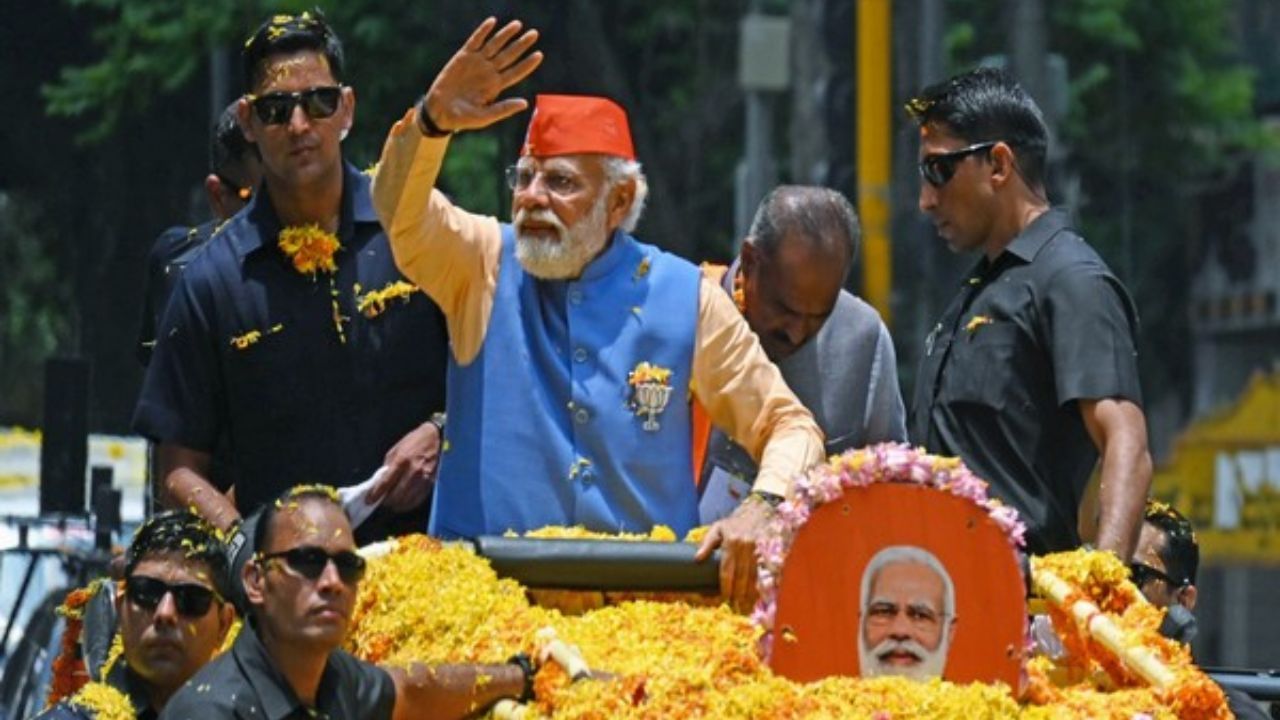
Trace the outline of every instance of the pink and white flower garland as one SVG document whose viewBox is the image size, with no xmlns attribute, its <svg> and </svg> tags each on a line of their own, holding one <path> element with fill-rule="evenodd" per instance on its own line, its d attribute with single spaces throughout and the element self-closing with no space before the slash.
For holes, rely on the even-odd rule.
<svg viewBox="0 0 1280 720">
<path fill-rule="evenodd" d="M 968 470 L 959 459 L 932 455 L 903 443 L 885 443 L 836 455 L 796 479 L 789 498 L 779 506 L 765 538 L 757 544 L 759 600 L 751 618 L 764 631 L 760 639 L 762 655 L 767 662 L 771 654 L 778 593 L 783 565 L 796 535 L 817 507 L 842 497 L 846 489 L 865 487 L 881 482 L 914 483 L 946 491 L 982 507 L 1004 532 L 1014 552 L 1024 548 L 1025 526 L 1015 509 L 987 495 L 987 483 Z"/>
</svg>

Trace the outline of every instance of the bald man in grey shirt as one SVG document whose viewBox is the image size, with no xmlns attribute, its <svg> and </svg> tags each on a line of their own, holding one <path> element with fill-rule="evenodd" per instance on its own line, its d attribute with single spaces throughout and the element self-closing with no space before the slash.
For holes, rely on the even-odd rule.
<svg viewBox="0 0 1280 720">
<path fill-rule="evenodd" d="M 897 377 L 895 351 L 887 329 L 875 309 L 842 288 L 857 256 L 860 232 L 854 209 L 840 193 L 826 188 L 802 186 L 780 186 L 761 202 L 740 254 L 720 280 L 721 286 L 734 297 L 771 360 L 779 367 L 787 383 L 813 415 L 825 434 L 827 454 L 886 441 L 905 441 L 905 412 Z M 748 491 L 757 469 L 747 453 L 720 430 L 712 431 L 699 477 L 703 523 L 722 515 Z"/>
</svg>

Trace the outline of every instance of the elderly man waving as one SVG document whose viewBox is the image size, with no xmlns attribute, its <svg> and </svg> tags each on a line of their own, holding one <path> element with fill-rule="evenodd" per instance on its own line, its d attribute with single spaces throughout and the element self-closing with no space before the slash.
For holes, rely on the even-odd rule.
<svg viewBox="0 0 1280 720">
<path fill-rule="evenodd" d="M 647 192 L 623 109 L 604 97 L 539 96 L 518 162 L 507 174 L 513 192 L 511 224 L 465 212 L 434 188 L 451 133 L 485 127 L 527 108 L 523 98 L 498 99 L 501 92 L 529 76 L 543 58 L 531 50 L 538 36 L 514 21 L 499 29 L 492 17 L 481 24 L 436 78 L 422 101 L 391 130 L 375 182 L 374 201 L 401 270 L 435 299 L 446 315 L 452 346 L 448 379 L 448 425 L 430 532 L 438 536 L 465 537 L 552 525 L 582 525 L 598 531 L 638 531 L 661 522 L 683 533 L 697 523 L 697 500 L 692 468 L 690 398 L 697 395 L 713 420 L 761 462 L 752 499 L 711 529 L 699 550 L 702 559 L 722 543 L 721 587 L 742 608 L 754 593 L 754 545 L 793 476 L 822 458 L 822 435 L 809 412 L 797 401 L 726 294 L 702 278 L 696 266 L 631 237 Z"/>
</svg>

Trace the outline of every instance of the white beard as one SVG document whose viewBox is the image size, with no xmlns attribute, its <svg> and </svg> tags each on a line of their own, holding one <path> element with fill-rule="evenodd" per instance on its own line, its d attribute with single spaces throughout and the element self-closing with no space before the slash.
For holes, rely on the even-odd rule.
<svg viewBox="0 0 1280 720">
<path fill-rule="evenodd" d="M 607 194 L 602 193 L 588 214 L 568 229 L 550 209 L 529 210 L 519 209 L 513 219 L 516 236 L 516 258 L 524 270 L 535 277 L 546 280 L 564 280 L 578 277 L 590 261 L 601 251 L 608 239 L 606 225 L 606 208 Z M 534 220 L 552 226 L 557 236 L 553 239 L 541 235 L 522 232 L 522 227 L 525 222 Z"/>
<path fill-rule="evenodd" d="M 859 654 L 861 677 L 871 677 L 897 675 L 918 681 L 926 681 L 932 678 L 941 677 L 945 668 L 948 650 L 948 640 L 945 631 L 938 647 L 932 653 L 918 643 L 908 640 L 904 641 L 886 640 L 882 642 L 873 649 L 867 647 L 866 639 L 860 633 L 859 642 Z M 922 659 L 913 666 L 897 666 L 882 662 L 879 657 L 893 650 L 905 650 Z"/>
</svg>

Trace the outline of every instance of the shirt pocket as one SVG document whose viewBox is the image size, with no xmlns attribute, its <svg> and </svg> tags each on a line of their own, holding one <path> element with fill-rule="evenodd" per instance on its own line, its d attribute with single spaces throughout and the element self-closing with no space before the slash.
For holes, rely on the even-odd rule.
<svg viewBox="0 0 1280 720">
<path fill-rule="evenodd" d="M 253 432 L 268 431 L 282 421 L 286 421 L 306 412 L 308 404 L 305 398 L 317 389 L 307 390 L 301 378 L 307 360 L 301 347 L 282 331 L 272 333 L 266 331 L 252 344 L 242 348 L 233 347 L 229 352 L 226 363 L 228 404 L 233 424 L 238 424 Z"/>
<path fill-rule="evenodd" d="M 1003 409 L 1010 398 L 1008 384 L 1017 378 L 1014 365 L 1018 344 L 1019 328 L 1009 321 L 996 320 L 975 327 L 971 330 L 962 329 L 952 341 L 950 362 L 944 372 L 945 401 L 978 405 L 998 411 Z"/>
</svg>

